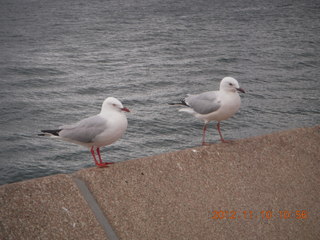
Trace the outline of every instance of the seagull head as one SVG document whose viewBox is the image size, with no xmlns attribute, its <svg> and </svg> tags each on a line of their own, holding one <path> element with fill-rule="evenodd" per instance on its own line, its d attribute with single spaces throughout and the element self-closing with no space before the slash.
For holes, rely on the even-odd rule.
<svg viewBox="0 0 320 240">
<path fill-rule="evenodd" d="M 117 99 L 113 97 L 109 97 L 105 99 L 102 105 L 102 107 L 101 112 L 108 111 L 112 110 L 122 112 L 130 112 L 130 110 L 128 108 L 124 107 L 123 106 L 121 102 Z"/>
<path fill-rule="evenodd" d="M 241 89 L 237 80 L 231 77 L 224 77 L 220 83 L 220 90 L 234 92 L 240 91 L 239 92 L 245 93 L 245 92 L 242 88 Z"/>
</svg>

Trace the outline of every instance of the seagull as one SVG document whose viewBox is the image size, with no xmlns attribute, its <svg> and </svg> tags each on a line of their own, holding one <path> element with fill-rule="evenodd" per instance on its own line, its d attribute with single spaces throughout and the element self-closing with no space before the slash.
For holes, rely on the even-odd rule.
<svg viewBox="0 0 320 240">
<path fill-rule="evenodd" d="M 37 134 L 40 136 L 51 136 L 59 138 L 63 140 L 84 146 L 89 148 L 94 160 L 96 166 L 101 167 L 106 167 L 113 162 L 103 162 L 100 153 L 100 147 L 109 145 L 120 139 L 126 130 L 128 124 L 126 116 L 124 112 L 130 112 L 128 108 L 124 107 L 120 101 L 113 97 L 108 97 L 103 102 L 100 113 L 94 116 L 89 117 L 70 125 L 62 126 L 54 130 L 41 130 L 42 134 Z M 99 159 L 99 163 L 96 157 L 95 151 L 96 151 Z"/>
<path fill-rule="evenodd" d="M 188 95 L 186 98 L 182 99 L 180 103 L 168 103 L 171 105 L 183 105 L 188 107 L 179 109 L 180 112 L 186 112 L 193 115 L 200 120 L 204 121 L 202 141 L 202 145 L 208 145 L 205 141 L 205 137 L 207 126 L 210 121 L 217 121 L 217 129 L 219 133 L 221 141 L 222 143 L 230 142 L 223 138 L 220 128 L 220 122 L 229 118 L 233 116 L 240 108 L 241 100 L 238 92 L 246 93 L 239 85 L 238 81 L 231 77 L 226 77 L 221 80 L 220 85 L 219 91 L 211 91 L 205 92 L 195 95 Z"/>
</svg>

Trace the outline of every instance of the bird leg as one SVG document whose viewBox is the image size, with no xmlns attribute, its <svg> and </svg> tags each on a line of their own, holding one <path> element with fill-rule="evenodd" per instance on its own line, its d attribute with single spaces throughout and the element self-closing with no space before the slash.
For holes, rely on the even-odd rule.
<svg viewBox="0 0 320 240">
<path fill-rule="evenodd" d="M 219 133 L 221 141 L 221 142 L 226 143 L 230 142 L 232 141 L 225 140 L 222 135 L 220 128 L 220 120 L 217 124 L 217 129 Z"/>
<path fill-rule="evenodd" d="M 95 164 L 98 166 L 99 163 L 97 162 L 94 150 L 94 149 L 93 145 L 90 150 L 91 153 L 94 159 Z"/>
<path fill-rule="evenodd" d="M 112 162 L 104 162 L 106 163 L 102 162 L 102 160 L 100 152 L 100 148 L 97 148 L 97 153 L 99 158 L 100 164 L 100 166 L 103 166 L 101 167 L 106 166 L 107 168 L 107 165 L 112 164 L 114 163 Z"/>
<path fill-rule="evenodd" d="M 107 167 L 107 163 L 103 163 L 101 159 L 99 148 L 97 148 L 97 151 L 99 158 L 100 163 L 98 162 L 95 155 L 94 146 L 92 146 L 90 151 L 94 159 L 95 165 L 99 167 Z"/>
<path fill-rule="evenodd" d="M 96 150 L 98 155 L 100 164 L 104 163 L 102 161 L 102 160 L 100 152 L 100 150 L 98 147 Z"/>
<path fill-rule="evenodd" d="M 205 141 L 205 136 L 207 127 L 207 123 L 205 123 L 203 127 L 203 133 L 202 140 L 202 144 L 203 146 L 208 145 Z"/>
</svg>

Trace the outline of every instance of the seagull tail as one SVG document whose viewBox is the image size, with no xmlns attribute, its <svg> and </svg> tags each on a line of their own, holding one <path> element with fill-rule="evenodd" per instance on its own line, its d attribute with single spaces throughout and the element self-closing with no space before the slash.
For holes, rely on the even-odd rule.
<svg viewBox="0 0 320 240">
<path fill-rule="evenodd" d="M 167 103 L 170 105 L 175 105 L 184 106 L 188 106 L 188 105 L 185 100 L 186 99 L 181 99 L 180 102 L 172 103 Z"/>
<path fill-rule="evenodd" d="M 168 105 L 172 105 L 179 106 L 185 105 L 183 103 L 179 102 L 180 103 L 176 102 L 178 103 L 168 103 Z"/>
<path fill-rule="evenodd" d="M 40 134 L 37 135 L 39 136 L 59 136 L 59 132 L 63 129 L 57 129 L 55 130 L 41 130 L 42 133 Z"/>
</svg>

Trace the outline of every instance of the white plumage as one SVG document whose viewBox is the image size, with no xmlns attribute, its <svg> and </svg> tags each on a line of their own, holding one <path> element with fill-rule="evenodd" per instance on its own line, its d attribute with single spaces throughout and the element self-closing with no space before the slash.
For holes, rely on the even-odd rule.
<svg viewBox="0 0 320 240">
<path fill-rule="evenodd" d="M 202 146 L 206 144 L 205 140 L 205 136 L 207 125 L 210 121 L 217 121 L 217 128 L 222 142 L 227 142 L 222 136 L 220 128 L 220 122 L 229 118 L 233 116 L 239 109 L 241 104 L 241 100 L 238 91 L 245 92 L 239 85 L 238 81 L 231 77 L 224 77 L 220 83 L 220 89 L 217 91 L 210 91 L 195 95 L 189 95 L 180 102 L 187 107 L 179 110 L 179 111 L 188 113 L 193 115 L 204 122 L 202 142 Z"/>
<path fill-rule="evenodd" d="M 112 163 L 103 163 L 101 157 L 99 148 L 104 146 L 109 145 L 120 139 L 126 130 L 128 124 L 126 116 L 123 112 L 130 112 L 127 108 L 123 107 L 122 103 L 117 99 L 113 97 L 108 97 L 102 104 L 101 112 L 94 116 L 86 118 L 74 124 L 62 126 L 56 130 L 42 130 L 43 134 L 39 135 L 48 135 L 60 138 L 67 141 L 88 147 L 90 150 L 94 159 L 96 165 L 100 167 L 104 167 Z M 99 159 L 99 163 L 97 160 L 95 154 L 95 150 L 97 152 Z"/>
</svg>

